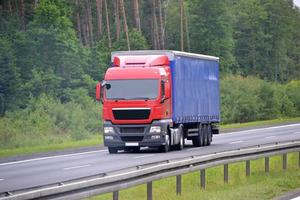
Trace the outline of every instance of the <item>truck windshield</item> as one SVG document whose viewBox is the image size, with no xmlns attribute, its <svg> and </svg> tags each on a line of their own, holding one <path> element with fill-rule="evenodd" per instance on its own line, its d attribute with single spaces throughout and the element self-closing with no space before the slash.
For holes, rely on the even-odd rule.
<svg viewBox="0 0 300 200">
<path fill-rule="evenodd" d="M 119 100 L 121 99 L 125 100 L 142 99 L 156 99 L 158 95 L 159 80 L 155 79 L 147 79 L 145 80 L 113 80 L 107 81 L 106 86 L 106 98 L 109 99 Z"/>
</svg>

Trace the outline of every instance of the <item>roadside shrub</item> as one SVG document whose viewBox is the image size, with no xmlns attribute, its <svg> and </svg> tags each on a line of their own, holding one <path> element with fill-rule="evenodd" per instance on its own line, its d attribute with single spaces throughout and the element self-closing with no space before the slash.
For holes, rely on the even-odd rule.
<svg viewBox="0 0 300 200">
<path fill-rule="evenodd" d="M 258 120 L 262 120 L 286 117 L 294 117 L 300 115 L 300 81 L 293 81 L 284 85 L 269 82 L 253 77 L 245 77 L 234 75 L 227 75 L 221 79 L 220 83 L 221 97 L 221 113 L 222 123 L 237 123 Z"/>
<path fill-rule="evenodd" d="M 0 119 L 0 133 L 1 149 L 10 148 L 15 148 L 27 146 L 43 145 L 57 143 L 61 143 L 65 141 L 87 139 L 95 135 L 100 133 L 101 122 L 100 105 L 95 103 L 93 99 L 87 95 L 87 90 L 83 89 L 73 90 L 71 97 L 71 101 L 63 104 L 51 97 L 46 95 L 42 95 L 38 98 L 32 98 L 29 103 L 26 109 L 6 113 L 6 116 Z"/>
</svg>

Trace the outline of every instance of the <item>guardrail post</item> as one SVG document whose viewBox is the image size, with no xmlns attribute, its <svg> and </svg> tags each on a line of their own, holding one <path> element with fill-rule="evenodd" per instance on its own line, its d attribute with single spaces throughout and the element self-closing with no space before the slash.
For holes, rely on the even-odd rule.
<svg viewBox="0 0 300 200">
<path fill-rule="evenodd" d="M 283 170 L 286 170 L 287 168 L 287 154 L 285 154 L 287 153 L 283 154 Z"/>
<path fill-rule="evenodd" d="M 118 200 L 119 198 L 119 192 L 118 191 L 114 191 L 113 194 L 113 200 Z"/>
<path fill-rule="evenodd" d="M 200 174 L 201 178 L 200 177 L 201 187 L 203 189 L 205 189 L 206 185 L 206 184 L 205 169 L 201 169 L 203 170 L 200 170 Z"/>
<path fill-rule="evenodd" d="M 250 176 L 250 160 L 247 160 L 246 163 L 246 176 Z"/>
<path fill-rule="evenodd" d="M 177 195 L 181 195 L 181 175 L 177 175 L 176 178 L 176 193 Z"/>
<path fill-rule="evenodd" d="M 269 171 L 269 157 L 265 157 L 265 172 L 268 173 Z"/>
<path fill-rule="evenodd" d="M 224 182 L 227 183 L 228 183 L 228 164 L 224 164 Z"/>
<path fill-rule="evenodd" d="M 148 182 L 147 185 L 147 200 L 152 200 L 152 182 Z"/>
</svg>

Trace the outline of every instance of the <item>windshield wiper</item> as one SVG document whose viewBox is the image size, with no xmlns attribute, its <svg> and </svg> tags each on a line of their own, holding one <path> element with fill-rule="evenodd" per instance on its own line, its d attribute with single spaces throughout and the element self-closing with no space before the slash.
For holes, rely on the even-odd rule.
<svg viewBox="0 0 300 200">
<path fill-rule="evenodd" d="M 136 97 L 128 99 L 129 100 L 149 100 L 151 98 L 145 97 Z"/>
<path fill-rule="evenodd" d="M 109 100 L 128 100 L 125 98 L 109 98 Z"/>
</svg>

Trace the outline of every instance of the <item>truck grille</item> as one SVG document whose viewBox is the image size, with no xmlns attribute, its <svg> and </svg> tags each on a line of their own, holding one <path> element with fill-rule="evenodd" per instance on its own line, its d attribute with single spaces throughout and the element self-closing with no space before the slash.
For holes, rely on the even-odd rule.
<svg viewBox="0 0 300 200">
<path fill-rule="evenodd" d="M 117 109 L 113 109 L 113 114 L 115 119 L 118 120 L 139 120 L 148 119 L 150 114 L 150 109 Z"/>
<path fill-rule="evenodd" d="M 122 127 L 121 129 L 120 127 L 120 132 L 124 134 L 137 133 L 139 133 L 143 134 L 144 132 L 144 127 Z"/>
<path fill-rule="evenodd" d="M 121 136 L 121 140 L 125 142 L 138 142 L 143 140 L 143 136 Z"/>
</svg>

